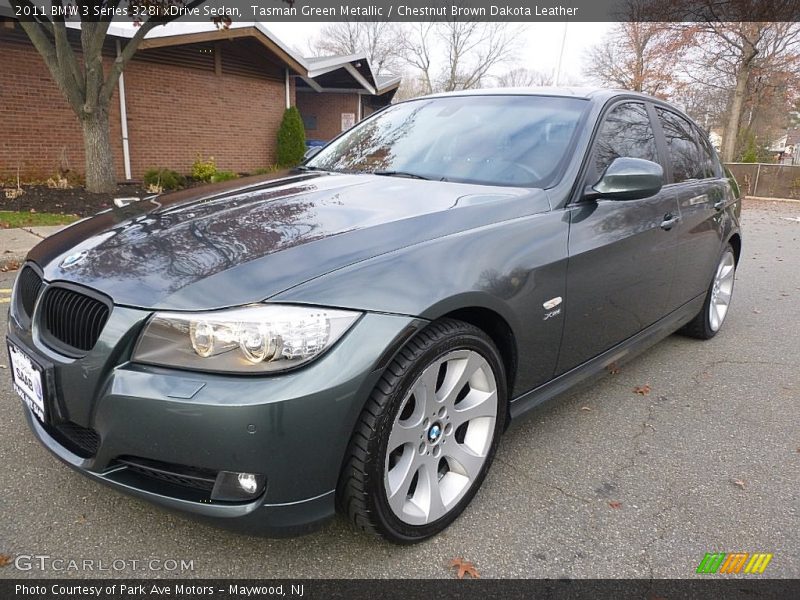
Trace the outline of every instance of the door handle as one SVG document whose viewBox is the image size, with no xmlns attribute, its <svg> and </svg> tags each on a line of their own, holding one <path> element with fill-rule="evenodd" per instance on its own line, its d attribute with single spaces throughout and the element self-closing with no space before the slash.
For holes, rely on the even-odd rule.
<svg viewBox="0 0 800 600">
<path fill-rule="evenodd" d="M 720 211 L 725 207 L 727 203 L 725 199 L 720 200 L 713 204 L 713 206 L 715 210 Z"/>
<path fill-rule="evenodd" d="M 680 216 L 675 216 L 670 213 L 668 213 L 664 218 L 660 226 L 663 230 L 668 231 L 680 220 Z"/>
</svg>

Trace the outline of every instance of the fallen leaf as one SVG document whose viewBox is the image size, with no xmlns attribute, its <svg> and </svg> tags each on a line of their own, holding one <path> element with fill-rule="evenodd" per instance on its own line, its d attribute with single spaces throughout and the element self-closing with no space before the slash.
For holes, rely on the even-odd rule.
<svg viewBox="0 0 800 600">
<path fill-rule="evenodd" d="M 75 520 L 75 523 L 82 524 L 86 523 L 87 521 L 86 515 L 82 514 Z"/>
<path fill-rule="evenodd" d="M 609 374 L 614 375 L 618 374 L 620 371 L 619 367 L 615 364 L 617 363 L 613 363 L 607 367 Z"/>
<path fill-rule="evenodd" d="M 753 311 L 752 312 L 756 314 L 761 314 L 761 311 L 757 309 L 753 309 Z"/>
<path fill-rule="evenodd" d="M 11 555 L 5 554 L 0 554 L 0 567 L 9 565 L 12 561 L 12 559 Z"/>
<path fill-rule="evenodd" d="M 613 509 L 619 509 L 622 507 L 622 503 L 617 501 L 612 501 L 608 503 L 609 507 Z"/>
<path fill-rule="evenodd" d="M 593 410 L 588 406 L 584 406 L 579 409 L 582 411 L 584 411 L 589 412 Z"/>
<path fill-rule="evenodd" d="M 474 564 L 460 557 L 450 561 L 450 568 L 458 568 L 457 575 L 458 579 L 463 579 L 465 575 L 470 575 L 470 577 L 474 579 L 481 578 Z"/>
<path fill-rule="evenodd" d="M 737 479 L 735 480 L 733 480 L 732 483 L 737 486 L 741 489 L 744 490 L 745 488 L 745 482 L 741 480 Z"/>
<path fill-rule="evenodd" d="M 650 393 L 651 389 L 651 387 L 647 384 L 646 384 L 642 386 L 636 386 L 633 391 L 637 394 L 642 395 L 646 395 Z"/>
</svg>

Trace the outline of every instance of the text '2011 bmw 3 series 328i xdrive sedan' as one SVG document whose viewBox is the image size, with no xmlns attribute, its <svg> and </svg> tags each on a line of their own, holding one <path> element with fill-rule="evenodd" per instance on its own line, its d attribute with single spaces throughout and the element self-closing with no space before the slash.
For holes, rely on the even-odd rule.
<svg viewBox="0 0 800 600">
<path fill-rule="evenodd" d="M 444 529 L 463 511 L 482 483 L 506 425 L 533 407 L 679 329 L 697 338 L 713 338 L 726 318 L 741 248 L 739 195 L 704 134 L 684 113 L 652 97 L 604 90 L 503 90 L 430 96 L 389 106 L 335 139 L 292 172 L 145 199 L 74 224 L 33 248 L 18 276 L 10 308 L 8 342 L 13 378 L 34 435 L 57 457 L 85 475 L 152 502 L 248 533 L 287 534 L 309 530 L 340 511 L 360 527 L 401 543 L 419 541 Z"/>
</svg>

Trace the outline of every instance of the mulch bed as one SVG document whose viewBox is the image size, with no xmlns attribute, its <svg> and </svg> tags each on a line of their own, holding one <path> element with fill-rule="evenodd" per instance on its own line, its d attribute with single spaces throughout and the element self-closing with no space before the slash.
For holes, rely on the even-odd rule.
<svg viewBox="0 0 800 600">
<path fill-rule="evenodd" d="M 113 205 L 113 199 L 118 197 L 135 196 L 142 197 L 149 194 L 142 187 L 135 185 L 119 185 L 114 193 L 97 194 L 88 192 L 84 189 L 79 187 L 67 189 L 50 188 L 46 186 L 23 186 L 24 194 L 13 200 L 0 196 L 0 210 L 28 212 L 33 211 L 60 214 L 72 214 L 82 217 L 92 215 Z"/>
</svg>

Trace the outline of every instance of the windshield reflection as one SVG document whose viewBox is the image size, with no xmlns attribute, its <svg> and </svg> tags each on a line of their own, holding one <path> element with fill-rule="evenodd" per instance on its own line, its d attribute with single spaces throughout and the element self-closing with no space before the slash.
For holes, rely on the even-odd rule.
<svg viewBox="0 0 800 600">
<path fill-rule="evenodd" d="M 458 96 L 415 100 L 392 106 L 368 119 L 326 147 L 307 163 L 309 168 L 351 173 L 374 173 L 436 180 L 507 186 L 546 187 L 557 178 L 588 103 L 584 99 L 538 96 L 487 95 L 483 96 Z"/>
</svg>

